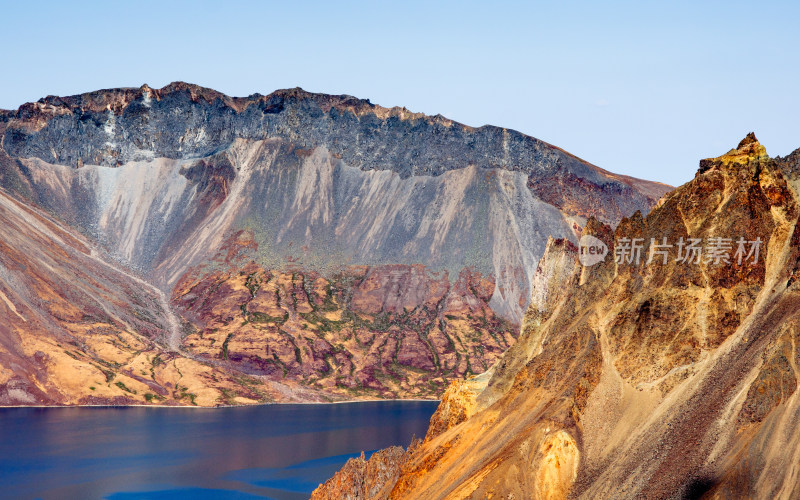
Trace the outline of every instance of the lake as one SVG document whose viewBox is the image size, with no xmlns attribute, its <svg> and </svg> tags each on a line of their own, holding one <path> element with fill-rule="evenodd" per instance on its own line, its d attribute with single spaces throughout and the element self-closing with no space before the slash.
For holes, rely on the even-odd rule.
<svg viewBox="0 0 800 500">
<path fill-rule="evenodd" d="M 313 489 L 340 468 L 348 458 L 393 445 L 408 446 L 413 435 L 424 437 L 429 419 L 439 403 L 423 401 L 388 401 L 321 405 L 274 405 L 208 409 L 188 408 L 107 407 L 59 408 L 0 408 L 0 498 L 106 498 L 112 500 L 182 498 L 202 499 L 234 499 L 271 498 L 284 500 L 307 499 Z"/>
</svg>

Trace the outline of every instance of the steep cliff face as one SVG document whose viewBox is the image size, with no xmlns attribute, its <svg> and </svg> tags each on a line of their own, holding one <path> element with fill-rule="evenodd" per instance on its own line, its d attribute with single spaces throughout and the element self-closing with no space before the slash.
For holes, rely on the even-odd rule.
<svg viewBox="0 0 800 500">
<path fill-rule="evenodd" d="M 177 82 L 159 90 L 149 88 L 108 90 L 70 97 L 49 97 L 7 113 L 0 123 L 3 151 L 2 184 L 24 194 L 104 242 L 115 255 L 153 275 L 160 285 L 173 286 L 188 268 L 212 257 L 230 231 L 251 226 L 270 266 L 295 258 L 316 270 L 343 264 L 424 263 L 435 271 L 446 269 L 454 279 L 465 266 L 497 279 L 492 306 L 510 320 L 519 321 L 527 303 L 530 278 L 548 236 L 575 238 L 574 225 L 590 214 L 612 224 L 638 210 L 646 211 L 668 187 L 611 174 L 538 140 L 498 127 L 472 128 L 438 117 L 429 117 L 398 108 L 386 109 L 352 97 L 313 94 L 297 89 L 233 99 L 208 89 Z M 559 183 L 559 187 L 543 188 L 542 183 Z"/>
<path fill-rule="evenodd" d="M 797 230 L 798 202 L 791 158 L 772 160 L 751 133 L 734 151 L 702 162 L 696 178 L 667 196 L 645 219 L 636 213 L 613 229 L 591 220 L 584 231 L 606 243 L 613 253 L 593 266 L 567 265 L 564 274 L 546 271 L 552 262 L 576 262 L 577 250 L 551 241 L 539 267 L 543 269 L 519 340 L 501 359 L 469 398 L 457 397 L 461 384 L 454 384 L 443 399 L 448 414 L 464 413 L 462 421 L 442 426 L 436 414 L 431 424 L 439 429 L 395 462 L 400 474 L 391 492 L 380 498 L 796 498 L 800 492 L 797 470 L 800 436 L 794 423 L 800 410 L 798 332 L 800 237 Z M 463 406 L 453 409 L 453 401 L 461 399 Z"/>
<path fill-rule="evenodd" d="M 588 215 L 612 224 L 638 210 L 646 211 L 668 187 L 606 172 L 542 141 L 497 126 L 476 128 L 398 108 L 387 109 L 353 97 L 313 94 L 296 89 L 238 99 L 190 84 L 176 83 L 163 88 L 111 89 L 70 97 L 49 97 L 0 114 L 0 187 L 8 196 L 45 212 L 66 230 L 77 230 L 114 268 L 131 270 L 168 296 L 180 327 L 177 335 L 154 337 L 161 346 L 204 363 L 283 383 L 301 383 L 344 396 L 428 396 L 439 394 L 449 380 L 485 370 L 513 342 L 528 302 L 538 260 L 550 235 L 575 242 Z"/>
</svg>

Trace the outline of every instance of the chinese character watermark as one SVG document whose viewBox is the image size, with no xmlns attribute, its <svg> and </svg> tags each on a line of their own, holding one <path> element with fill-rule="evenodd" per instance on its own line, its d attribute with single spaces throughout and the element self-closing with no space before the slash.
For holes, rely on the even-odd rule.
<svg viewBox="0 0 800 500">
<path fill-rule="evenodd" d="M 645 246 L 645 238 L 633 238 L 623 237 L 618 239 L 614 247 L 614 261 L 619 265 L 652 265 L 653 263 L 667 265 L 670 261 L 683 264 L 704 264 L 713 266 L 730 265 L 754 265 L 758 263 L 763 242 L 759 236 L 750 241 L 742 237 L 736 239 L 716 236 L 705 238 L 680 237 L 677 241 L 671 241 L 666 236 L 659 239 L 650 238 L 649 247 Z M 607 245 L 602 240 L 590 235 L 584 235 L 579 242 L 579 260 L 582 265 L 588 267 L 604 261 L 609 252 Z"/>
<path fill-rule="evenodd" d="M 731 238 L 720 237 L 698 238 L 687 238 L 681 237 L 673 243 L 666 237 L 659 239 L 651 238 L 646 260 L 642 256 L 645 238 L 630 238 L 624 237 L 618 239 L 614 249 L 615 260 L 616 264 L 639 265 L 643 262 L 648 266 L 655 262 L 665 265 L 670 261 L 685 264 L 703 264 L 715 266 L 736 263 L 737 265 L 758 263 L 762 241 L 759 236 L 754 240 L 747 240 L 742 237 L 735 241 Z"/>
</svg>

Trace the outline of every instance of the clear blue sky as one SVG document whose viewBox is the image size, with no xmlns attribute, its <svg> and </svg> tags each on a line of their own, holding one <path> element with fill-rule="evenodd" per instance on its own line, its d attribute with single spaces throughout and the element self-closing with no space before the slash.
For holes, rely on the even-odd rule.
<svg viewBox="0 0 800 500">
<path fill-rule="evenodd" d="M 149 85 L 158 87 L 179 79 L 239 96 L 298 86 L 318 92 L 351 94 L 385 106 L 397 105 L 478 126 L 486 123 L 513 128 L 552 143 L 609 170 L 677 185 L 692 179 L 700 158 L 723 154 L 752 129 L 772 155 L 785 155 L 800 146 L 800 38 L 798 2 L 517 2 L 278 2 L 98 2 L 72 6 L 70 2 L 0 1 L 0 65 L 0 108 L 14 108 L 49 94 L 68 95 L 107 87 Z"/>
</svg>

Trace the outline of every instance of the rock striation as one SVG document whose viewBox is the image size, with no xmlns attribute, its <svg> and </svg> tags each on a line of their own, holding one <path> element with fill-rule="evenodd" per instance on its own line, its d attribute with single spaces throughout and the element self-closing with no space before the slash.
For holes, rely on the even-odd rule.
<svg viewBox="0 0 800 500">
<path fill-rule="evenodd" d="M 483 372 L 513 343 L 517 335 L 516 326 L 496 316 L 488 304 L 495 283 L 465 269 L 452 285 L 446 272 L 432 274 L 422 265 L 392 265 L 349 268 L 327 279 L 315 272 L 267 270 L 251 263 L 228 272 L 218 272 L 180 282 L 173 292 L 175 307 L 192 325 L 183 342 L 184 348 L 203 359 L 228 361 L 231 366 L 243 371 L 299 381 L 307 387 L 352 397 L 401 397 L 434 398 L 441 396 L 449 380 Z"/>
</svg>

